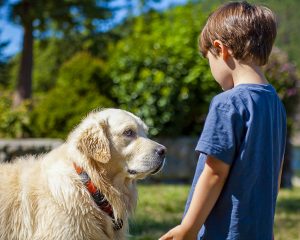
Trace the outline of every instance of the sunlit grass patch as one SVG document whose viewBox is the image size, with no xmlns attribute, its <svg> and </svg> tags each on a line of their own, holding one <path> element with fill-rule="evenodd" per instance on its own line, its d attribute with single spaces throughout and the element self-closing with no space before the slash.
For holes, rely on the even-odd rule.
<svg viewBox="0 0 300 240">
<path fill-rule="evenodd" d="M 135 215 L 134 219 L 132 219 L 130 227 L 130 232 L 132 236 L 129 238 L 132 240 L 145 240 L 156 239 L 173 226 L 179 223 L 182 217 L 183 212 L 186 200 L 190 186 L 186 185 L 140 185 L 139 188 L 139 197 L 138 206 Z"/>
<path fill-rule="evenodd" d="M 167 185 L 154 184 L 150 185 L 139 185 L 139 199 L 137 209 L 133 220 L 131 218 L 130 227 L 130 240 L 157 240 L 160 236 L 171 228 L 180 223 L 184 209 L 186 199 L 191 185 Z M 276 211 L 274 232 L 275 232 L 275 240 L 300 240 L 300 188 L 295 188 L 292 190 L 281 190 L 278 198 L 278 202 Z"/>
<path fill-rule="evenodd" d="M 300 188 L 298 187 L 291 190 L 281 190 L 278 197 L 277 207 L 276 211 L 275 220 L 275 225 L 274 229 L 275 233 L 275 240 L 300 240 Z"/>
</svg>

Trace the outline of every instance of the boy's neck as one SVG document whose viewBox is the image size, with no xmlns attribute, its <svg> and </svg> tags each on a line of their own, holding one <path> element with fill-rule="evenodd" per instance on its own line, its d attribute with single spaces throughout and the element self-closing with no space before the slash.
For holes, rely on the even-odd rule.
<svg viewBox="0 0 300 240">
<path fill-rule="evenodd" d="M 240 84 L 268 84 L 268 82 L 259 66 L 252 64 L 247 64 L 236 61 L 235 63 L 235 67 L 232 71 L 232 76 L 233 82 L 235 87 Z"/>
</svg>

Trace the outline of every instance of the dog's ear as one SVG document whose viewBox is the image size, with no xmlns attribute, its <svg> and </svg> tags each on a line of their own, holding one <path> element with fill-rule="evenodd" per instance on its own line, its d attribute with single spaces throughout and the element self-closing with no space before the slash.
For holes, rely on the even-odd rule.
<svg viewBox="0 0 300 240">
<path fill-rule="evenodd" d="M 111 158 L 110 152 L 109 141 L 106 135 L 106 125 L 105 123 L 101 123 L 101 124 L 93 126 L 82 133 L 77 145 L 78 149 L 84 154 L 89 157 L 94 159 L 95 160 L 103 163 L 107 163 Z"/>
</svg>

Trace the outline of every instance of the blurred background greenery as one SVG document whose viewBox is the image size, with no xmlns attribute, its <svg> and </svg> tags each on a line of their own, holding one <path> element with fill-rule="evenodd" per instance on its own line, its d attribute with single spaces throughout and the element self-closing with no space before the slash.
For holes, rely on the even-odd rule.
<svg viewBox="0 0 300 240">
<path fill-rule="evenodd" d="M 199 136 L 211 98 L 222 90 L 212 78 L 207 61 L 199 55 L 197 43 L 199 34 L 209 13 L 219 4 L 226 1 L 217 0 L 181 1 L 181 6 L 172 5 L 172 0 L 104 0 L 70 0 L 66 1 L 0 0 L 0 7 L 6 10 L 7 20 L 23 27 L 23 46 L 22 51 L 8 58 L 2 53 L 8 41 L 0 41 L 0 138 L 48 137 L 64 139 L 69 131 L 92 109 L 104 107 L 119 107 L 130 111 L 141 117 L 150 128 L 150 136 L 159 137 Z M 300 40 L 298 13 L 300 2 L 296 0 L 281 1 L 277 0 L 256 0 L 251 2 L 265 4 L 274 10 L 278 17 L 278 36 L 269 63 L 264 69 L 267 77 L 277 90 L 287 110 L 288 115 L 289 139 L 297 125 L 297 112 L 299 72 L 297 66 L 300 60 L 300 49 L 296 46 Z M 284 177 L 287 181 L 286 186 L 290 186 L 291 170 L 291 148 L 288 140 Z M 116 16 L 123 10 L 122 18 Z"/>
<path fill-rule="evenodd" d="M 0 0 L 0 8 L 6 9 L 9 21 L 21 26 L 24 30 L 22 51 L 8 58 L 3 52 L 8 43 L 0 30 L 0 138 L 65 138 L 69 131 L 92 109 L 104 107 L 116 107 L 128 110 L 140 116 L 149 125 L 151 137 L 160 137 L 199 136 L 211 98 L 222 90 L 212 78 L 207 60 L 199 56 L 197 43 L 199 34 L 209 13 L 225 0 L 179 1 L 167 5 L 163 4 L 172 0 L 60 0 L 35 1 L 31 0 Z M 285 186 L 291 187 L 291 144 L 289 140 L 293 133 L 299 131 L 298 121 L 299 77 L 300 49 L 298 45 L 300 41 L 299 18 L 300 0 L 252 0 L 248 2 L 265 4 L 275 11 L 278 17 L 278 36 L 269 62 L 264 68 L 267 77 L 277 90 L 287 110 L 289 134 L 284 173 Z M 177 206 L 167 205 L 164 211 L 171 212 L 175 209 L 181 212 L 165 218 L 158 213 L 154 216 L 148 217 L 137 215 L 137 222 L 132 225 L 134 234 L 144 234 L 140 228 L 142 222 L 148 227 L 158 229 L 157 236 L 179 220 L 187 189 L 186 186 L 170 192 L 170 201 L 178 201 Z M 287 211 L 290 205 L 282 203 L 279 211 L 297 214 L 293 219 L 300 219 L 299 206 L 294 200 L 292 207 L 296 211 Z M 297 193 L 291 193 L 294 198 L 299 200 L 299 188 Z M 147 213 L 148 201 L 141 209 Z M 287 239 L 300 239 L 300 233 L 292 233 L 299 238 L 285 238 Z M 280 223 L 276 222 L 277 226 L 285 223 L 285 217 Z M 146 234 L 144 238 L 132 239 L 153 239 Z M 123 12 L 122 18 L 117 17 L 119 11 Z M 182 200 L 175 198 L 178 194 L 183 196 Z M 163 224 L 155 222 L 156 216 Z M 154 206 L 155 211 L 160 207 Z M 168 191 L 166 186 L 163 191 Z"/>
<path fill-rule="evenodd" d="M 47 0 L 43 2 L 26 0 L 20 1 L 1 1 L 3 6 L 8 5 L 10 20 L 24 28 L 23 47 L 21 52 L 9 58 L 0 57 L 0 87 L 1 91 L 0 110 L 0 137 L 56 137 L 63 138 L 86 113 L 97 107 L 120 107 L 133 112 L 142 117 L 150 127 L 150 135 L 155 136 L 187 136 L 199 134 L 212 97 L 222 90 L 212 78 L 207 61 L 199 56 L 197 42 L 199 33 L 208 15 L 221 1 L 192 1 L 180 6 L 164 9 L 153 7 L 163 1 L 116 1 L 120 4 L 109 5 L 115 1 L 80 0 L 68 1 Z M 299 92 L 297 86 L 298 77 L 296 67 L 300 59 L 298 21 L 296 9 L 300 2 L 295 0 L 284 1 L 267 0 L 251 2 L 259 2 L 269 5 L 277 13 L 279 21 L 279 31 L 275 50 L 270 59 L 270 63 L 265 67 L 266 75 L 278 91 L 288 111 L 290 128 L 292 126 L 296 103 Z M 127 14 L 119 24 L 115 24 L 114 12 L 127 8 Z M 0 55 L 5 45 L 4 41 L 0 46 Z M 135 9 L 140 9 L 138 14 L 134 14 Z"/>
</svg>

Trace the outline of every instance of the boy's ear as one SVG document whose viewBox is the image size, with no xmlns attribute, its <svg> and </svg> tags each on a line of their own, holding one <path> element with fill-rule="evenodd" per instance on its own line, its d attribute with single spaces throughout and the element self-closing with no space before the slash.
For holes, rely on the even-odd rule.
<svg viewBox="0 0 300 240">
<path fill-rule="evenodd" d="M 215 48 L 219 49 L 221 56 L 224 59 L 222 60 L 227 60 L 228 58 L 231 54 L 230 50 L 219 40 L 214 40 L 213 44 Z"/>
</svg>

